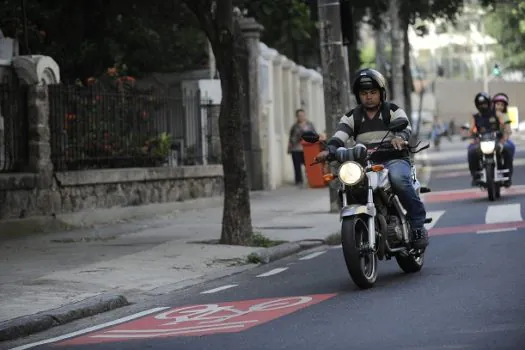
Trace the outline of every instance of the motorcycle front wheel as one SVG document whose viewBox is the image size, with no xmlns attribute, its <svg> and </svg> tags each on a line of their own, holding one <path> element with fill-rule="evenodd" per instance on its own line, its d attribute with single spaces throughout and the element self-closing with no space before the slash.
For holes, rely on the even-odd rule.
<svg viewBox="0 0 525 350">
<path fill-rule="evenodd" d="M 488 197 L 489 201 L 493 201 L 498 197 L 497 194 L 497 188 L 498 184 L 495 183 L 494 176 L 494 165 L 492 164 L 487 164 L 485 170 L 486 174 L 487 186 Z"/>
<path fill-rule="evenodd" d="M 414 273 L 419 271 L 422 269 L 424 262 L 424 251 L 417 256 L 411 255 L 397 255 L 395 257 L 399 267 L 406 273 Z"/>
<path fill-rule="evenodd" d="M 373 287 L 377 279 L 378 272 L 377 267 L 378 260 L 375 252 L 371 251 L 365 254 L 361 253 L 363 246 L 366 246 L 368 242 L 368 228 L 367 223 L 368 217 L 349 217 L 343 219 L 341 231 L 342 249 L 346 265 L 352 280 L 360 289 L 367 289 Z"/>
</svg>

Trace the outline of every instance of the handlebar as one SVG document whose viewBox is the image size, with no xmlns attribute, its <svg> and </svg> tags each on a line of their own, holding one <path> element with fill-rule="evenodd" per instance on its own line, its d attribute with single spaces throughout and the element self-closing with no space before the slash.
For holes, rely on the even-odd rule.
<svg viewBox="0 0 525 350">
<path fill-rule="evenodd" d="M 376 147 L 371 149 L 367 149 L 367 153 L 374 153 L 379 149 L 387 151 L 400 151 L 402 150 L 395 149 L 391 142 L 382 142 Z M 414 146 L 409 146 L 408 141 L 405 141 L 405 146 L 403 149 L 411 153 L 419 153 L 419 152 L 429 148 L 431 146 L 428 143 L 419 149 L 416 148 L 421 144 L 421 140 Z M 334 159 L 335 154 L 329 153 L 328 157 L 327 157 L 326 161 L 330 161 Z M 314 161 L 309 165 L 311 166 L 324 162 L 322 161 Z"/>
<path fill-rule="evenodd" d="M 503 135 L 503 133 L 502 133 L 498 131 L 494 132 L 476 133 L 470 134 L 467 138 L 473 139 L 477 139 L 481 140 L 483 138 L 491 138 L 498 139 L 502 137 Z"/>
</svg>

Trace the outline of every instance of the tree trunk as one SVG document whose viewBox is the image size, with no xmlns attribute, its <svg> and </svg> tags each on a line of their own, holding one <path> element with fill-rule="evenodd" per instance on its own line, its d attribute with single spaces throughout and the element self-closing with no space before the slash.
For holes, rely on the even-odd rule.
<svg viewBox="0 0 525 350">
<path fill-rule="evenodd" d="M 361 66 L 360 51 L 358 47 L 361 38 L 359 30 L 360 30 L 360 22 L 355 20 L 357 18 L 361 18 L 363 15 L 362 11 L 360 11 L 353 6 L 351 6 L 352 16 L 352 33 L 353 37 L 350 43 L 347 47 L 348 53 L 349 79 L 350 87 L 356 77 L 355 75 Z"/>
<path fill-rule="evenodd" d="M 224 178 L 224 204 L 220 244 L 243 245 L 249 243 L 252 233 L 250 198 L 244 152 L 241 111 L 241 103 L 245 103 L 245 96 L 247 89 L 240 74 L 240 68 L 236 52 L 235 35 L 242 35 L 234 30 L 233 20 L 233 9 L 231 0 L 213 1 L 203 1 L 187 0 L 186 4 L 194 12 L 207 35 L 212 47 L 220 77 L 222 94 L 221 107 L 219 118 L 219 130 Z"/>
<path fill-rule="evenodd" d="M 344 55 L 342 43 L 341 19 L 339 3 L 328 0 L 318 0 L 319 19 L 320 46 L 323 74 L 323 82 L 325 105 L 326 134 L 332 135 L 335 131 L 341 116 L 346 113 L 351 109 L 351 105 L 349 79 L 349 74 L 347 70 L 347 63 L 344 59 Z M 338 181 L 334 181 L 329 184 L 330 204 L 330 212 L 339 212 L 340 206 L 337 190 Z"/>
<path fill-rule="evenodd" d="M 239 66 L 236 56 L 232 37 L 228 37 L 227 42 L 220 43 L 225 46 L 221 53 L 221 63 L 219 67 L 219 73 L 221 77 L 221 87 L 223 94 L 219 119 L 219 132 L 221 144 L 224 179 L 224 204 L 221 237 L 220 241 L 222 244 L 243 245 L 247 243 L 252 233 L 250 198 L 246 168 L 242 129 L 243 123 L 240 112 L 240 103 L 244 103 L 245 99 L 243 95 L 247 94 L 246 87 L 241 86 L 244 80 L 240 76 Z"/>
<path fill-rule="evenodd" d="M 391 51 L 392 55 L 391 60 L 391 74 L 392 86 L 391 99 L 402 108 L 405 108 L 403 81 L 403 72 L 402 67 L 404 62 L 403 37 L 400 16 L 400 0 L 390 0 L 389 5 L 389 15 L 391 27 L 391 45 L 392 49 Z"/>
<path fill-rule="evenodd" d="M 375 43 L 376 57 L 375 61 L 376 69 L 377 70 L 385 75 L 385 77 L 387 76 L 385 60 L 385 45 L 384 40 L 383 29 L 382 27 L 374 30 Z"/>
</svg>

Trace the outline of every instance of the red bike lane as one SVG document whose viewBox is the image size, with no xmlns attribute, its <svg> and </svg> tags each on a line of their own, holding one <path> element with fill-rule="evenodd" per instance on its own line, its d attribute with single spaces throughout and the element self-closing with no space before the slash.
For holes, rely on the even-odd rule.
<svg viewBox="0 0 525 350">
<path fill-rule="evenodd" d="M 133 340 L 187 336 L 201 336 L 222 333 L 229 333 L 240 332 L 271 321 L 332 298 L 338 294 L 325 294 L 261 299 L 194 305 L 171 308 L 133 320 L 110 326 L 79 336 L 56 342 L 53 345 L 58 347 L 128 341 Z"/>
</svg>

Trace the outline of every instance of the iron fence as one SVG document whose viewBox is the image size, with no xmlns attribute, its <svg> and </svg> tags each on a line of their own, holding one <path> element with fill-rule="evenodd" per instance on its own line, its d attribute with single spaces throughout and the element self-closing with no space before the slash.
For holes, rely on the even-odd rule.
<svg viewBox="0 0 525 350">
<path fill-rule="evenodd" d="M 200 92 L 185 94 L 181 97 L 171 97 L 166 94 L 155 94 L 131 91 L 119 92 L 109 92 L 93 87 L 85 87 L 58 85 L 50 85 L 49 89 L 51 144 L 51 157 L 56 170 L 77 170 L 99 168 L 118 168 L 190 165 L 206 163 L 202 140 L 207 138 L 203 134 Z"/>
<path fill-rule="evenodd" d="M 25 171 L 28 164 L 29 154 L 29 132 L 28 109 L 28 86 L 20 84 L 16 78 L 11 81 L 7 81 L 7 83 L 0 84 L 0 173 L 4 173 L 21 172 Z"/>
</svg>

